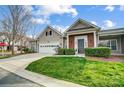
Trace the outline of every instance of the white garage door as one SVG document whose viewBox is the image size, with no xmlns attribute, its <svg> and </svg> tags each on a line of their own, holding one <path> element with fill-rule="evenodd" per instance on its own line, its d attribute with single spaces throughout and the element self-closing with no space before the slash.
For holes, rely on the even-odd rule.
<svg viewBox="0 0 124 93">
<path fill-rule="evenodd" d="M 39 44 L 39 53 L 50 54 L 55 54 L 56 52 L 56 48 L 60 47 L 59 46 L 59 44 L 52 43 L 54 44 Z"/>
</svg>

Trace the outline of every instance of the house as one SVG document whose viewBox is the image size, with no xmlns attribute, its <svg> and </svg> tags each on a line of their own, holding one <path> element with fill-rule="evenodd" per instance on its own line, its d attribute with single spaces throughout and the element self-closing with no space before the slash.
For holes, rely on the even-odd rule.
<svg viewBox="0 0 124 93">
<path fill-rule="evenodd" d="M 84 48 L 91 47 L 97 47 L 98 43 L 98 32 L 100 32 L 100 28 L 99 27 L 94 25 L 95 24 L 91 24 L 91 23 L 81 19 L 79 19 L 76 21 L 66 30 L 67 34 L 67 48 L 74 48 L 76 50 L 76 54 L 79 54 L 84 53 Z"/>
<path fill-rule="evenodd" d="M 124 28 L 112 29 L 105 30 L 101 30 L 100 27 L 97 26 L 93 24 L 82 19 L 78 19 L 67 29 L 66 30 L 64 34 L 59 31 L 58 31 L 50 26 L 47 26 L 44 30 L 39 36 L 37 39 L 37 48 L 36 50 L 40 53 L 48 53 L 55 54 L 58 47 L 67 48 L 73 48 L 77 51 L 74 52 L 77 54 L 82 54 L 84 53 L 84 49 L 88 47 L 98 47 L 100 43 L 101 43 L 107 47 L 109 47 L 112 51 L 113 54 L 124 54 Z"/>
<path fill-rule="evenodd" d="M 50 26 L 47 26 L 44 30 L 39 36 L 37 40 L 39 41 L 37 41 L 38 43 L 38 49 L 39 53 L 50 53 L 55 54 L 56 53 L 56 49 L 59 47 L 64 47 L 63 44 L 64 46 L 63 42 L 64 44 L 63 39 L 63 34 L 58 31 Z"/>
<path fill-rule="evenodd" d="M 16 51 L 20 49 L 20 47 L 29 47 L 30 49 L 30 42 L 32 39 L 28 37 L 24 36 L 17 35 L 15 42 L 15 45 L 14 50 Z M 3 42 L 9 45 L 10 46 L 6 46 L 5 45 L 4 50 L 10 50 L 8 49 L 12 47 L 12 35 L 9 33 L 5 31 L 3 33 L 1 30 L 0 35 L 0 42 Z M 20 38 L 21 38 L 21 39 L 20 40 Z"/>
</svg>

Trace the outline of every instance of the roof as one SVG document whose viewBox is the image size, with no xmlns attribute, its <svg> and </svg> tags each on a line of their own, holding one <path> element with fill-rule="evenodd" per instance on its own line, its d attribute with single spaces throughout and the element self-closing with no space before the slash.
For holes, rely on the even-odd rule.
<svg viewBox="0 0 124 93">
<path fill-rule="evenodd" d="M 90 27 L 93 27 L 99 30 L 101 28 L 93 24 L 92 23 L 87 21 L 80 18 L 76 20 L 66 31 L 69 31 L 69 29 L 79 22 L 84 23 Z"/>
<path fill-rule="evenodd" d="M 113 28 L 115 29 L 111 29 L 101 30 L 102 31 L 111 31 L 120 30 L 124 30 L 124 28 Z"/>
<path fill-rule="evenodd" d="M 49 25 L 47 26 L 46 27 L 37 38 L 37 39 L 45 32 L 43 31 L 47 31 L 45 30 L 49 28 L 51 29 L 60 35 L 63 36 L 63 34 L 59 31 L 52 27 L 52 26 Z"/>
<path fill-rule="evenodd" d="M 98 33 L 98 34 L 102 36 L 107 35 L 119 35 L 124 34 L 124 28 L 116 28 L 114 29 L 102 30 Z"/>
</svg>

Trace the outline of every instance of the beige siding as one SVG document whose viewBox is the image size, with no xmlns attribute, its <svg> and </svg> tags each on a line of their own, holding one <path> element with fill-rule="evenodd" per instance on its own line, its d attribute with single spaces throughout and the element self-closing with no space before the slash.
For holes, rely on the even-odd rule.
<svg viewBox="0 0 124 93">
<path fill-rule="evenodd" d="M 54 43 L 59 43 L 59 44 L 62 48 L 62 36 L 55 31 L 53 31 L 53 30 L 49 28 L 45 31 L 43 33 L 39 38 L 39 44 L 43 44 Z M 51 30 L 52 31 L 52 35 L 51 36 L 49 35 L 46 36 L 46 31 L 49 32 Z"/>
<path fill-rule="evenodd" d="M 63 48 L 67 48 L 67 38 L 65 38 L 67 37 L 63 38 Z"/>
<path fill-rule="evenodd" d="M 89 27 L 87 25 L 79 22 L 80 23 L 78 23 L 72 27 L 70 28 L 73 29 L 84 28 Z"/>
</svg>

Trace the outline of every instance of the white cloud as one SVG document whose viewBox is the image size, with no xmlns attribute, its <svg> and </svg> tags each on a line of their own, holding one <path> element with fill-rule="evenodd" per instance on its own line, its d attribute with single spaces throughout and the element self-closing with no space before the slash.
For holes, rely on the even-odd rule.
<svg viewBox="0 0 124 93">
<path fill-rule="evenodd" d="M 48 19 L 44 18 L 32 18 L 32 23 L 41 24 L 49 24 L 50 22 Z"/>
<path fill-rule="evenodd" d="M 61 15 L 64 14 L 69 14 L 73 16 L 77 16 L 78 14 L 77 10 L 70 5 L 45 5 L 41 6 L 37 6 L 37 9 L 39 10 L 35 11 L 35 14 L 40 15 L 46 16 L 49 17 L 50 15 L 57 14 Z"/>
<path fill-rule="evenodd" d="M 56 25 L 53 25 L 51 26 L 61 32 L 64 32 L 69 26 Z"/>
<path fill-rule="evenodd" d="M 110 12 L 112 12 L 113 11 L 115 7 L 111 5 L 107 5 L 109 6 L 106 6 L 104 10 L 106 10 Z"/>
<path fill-rule="evenodd" d="M 104 22 L 103 20 L 104 26 L 102 27 L 107 28 L 111 28 L 115 26 L 116 24 L 110 20 L 105 20 Z"/>
<path fill-rule="evenodd" d="M 97 23 L 95 21 L 91 21 L 92 24 L 97 25 Z"/>
<path fill-rule="evenodd" d="M 32 37 L 32 35 L 28 34 L 27 33 L 27 37 L 33 38 Z"/>
<path fill-rule="evenodd" d="M 120 5 L 120 11 L 124 11 L 124 5 Z"/>
<path fill-rule="evenodd" d="M 72 7 L 74 6 L 68 5 L 49 5 L 35 6 L 28 5 L 23 7 L 25 8 L 25 9 L 29 11 L 33 14 L 33 17 L 32 21 L 33 23 L 42 24 L 47 24 L 45 23 L 49 24 L 50 23 L 50 19 L 49 21 L 51 15 L 53 15 L 58 14 L 56 15 L 68 14 L 72 16 L 73 17 L 77 16 L 78 14 L 77 10 L 74 8 Z"/>
</svg>

